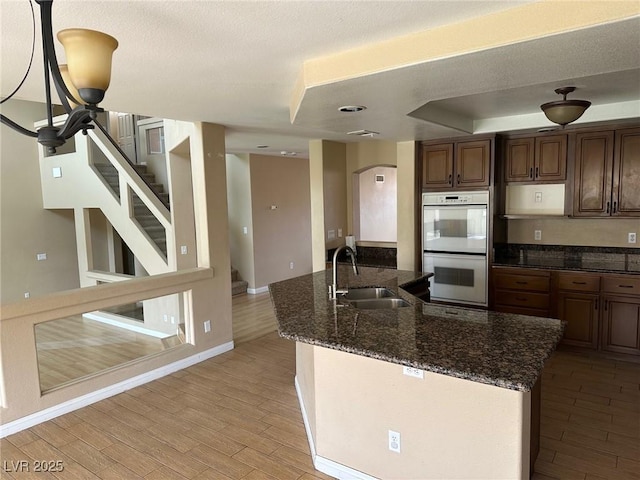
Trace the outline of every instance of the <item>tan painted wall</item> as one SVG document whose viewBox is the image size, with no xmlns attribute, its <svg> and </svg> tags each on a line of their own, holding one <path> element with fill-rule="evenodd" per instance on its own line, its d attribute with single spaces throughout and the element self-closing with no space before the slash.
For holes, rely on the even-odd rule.
<svg viewBox="0 0 640 480">
<path fill-rule="evenodd" d="M 0 243 L 0 304 L 24 300 L 24 293 L 29 291 L 32 298 L 58 291 L 79 287 L 78 269 L 73 211 L 69 210 L 43 210 L 37 144 L 35 139 L 21 135 L 2 124 L 0 128 Z M 33 123 L 46 117 L 44 105 L 16 100 L 12 100 L 2 105 L 2 113 L 26 128 L 33 129 Z M 47 253 L 47 261 L 36 261 L 36 253 Z"/>
<path fill-rule="evenodd" d="M 251 198 L 251 206 L 253 229 L 253 242 L 256 288 L 264 287 L 273 282 L 312 272 L 310 185 L 309 160 L 300 158 L 252 155 L 250 156 Z"/>
<path fill-rule="evenodd" d="M 640 248 L 640 243 L 634 244 L 627 243 L 627 232 L 635 232 L 640 235 L 640 219 L 573 219 L 562 218 L 560 219 L 517 219 L 508 221 L 508 243 L 515 243 L 558 245 L 602 246 L 636 248 Z M 542 230 L 542 241 L 534 241 L 534 230 Z"/>
<path fill-rule="evenodd" d="M 314 272 L 318 271 L 325 270 L 326 266 L 325 220 L 324 195 L 323 156 L 323 140 L 311 140 L 309 143 L 309 163 L 311 214 L 312 260 L 312 267 Z"/>
<path fill-rule="evenodd" d="M 297 365 L 298 380 L 307 412 L 312 411 L 315 432 L 313 436 L 317 455 L 379 478 L 440 478 L 459 479 L 478 478 L 505 479 L 528 478 L 530 393 L 514 391 L 424 371 L 424 380 L 403 375 L 403 366 L 321 347 L 305 346 L 298 349 L 297 360 L 307 362 L 312 357 L 312 364 Z M 399 432 L 401 436 L 401 454 L 388 450 L 388 430 Z"/>
<path fill-rule="evenodd" d="M 330 141 L 323 141 L 322 148 L 323 170 L 324 220 L 324 228 L 325 248 L 329 249 L 344 245 L 345 241 L 344 237 L 350 232 L 348 225 L 348 195 L 351 179 L 347 173 L 346 160 L 346 144 Z M 329 239 L 329 231 L 335 231 L 335 238 Z M 342 237 L 339 237 L 338 229 L 342 230 Z"/>
<path fill-rule="evenodd" d="M 354 183 L 353 196 L 354 209 L 353 214 L 354 226 L 353 230 L 357 240 L 371 242 L 397 242 L 397 168 L 385 166 L 374 166 L 353 174 L 357 187 Z M 374 181 L 378 175 L 383 176 L 384 182 Z"/>
<path fill-rule="evenodd" d="M 254 235 L 251 200 L 251 181 L 249 155 L 228 155 L 226 156 L 227 176 L 227 193 L 229 212 L 230 253 L 232 267 L 237 269 L 241 278 L 248 282 L 248 288 L 256 289 L 254 259 Z M 243 233 L 243 228 L 247 228 L 247 234 Z"/>
<path fill-rule="evenodd" d="M 397 242 L 397 268 L 407 270 L 415 270 L 415 242 L 416 226 L 415 193 L 414 189 L 415 181 L 415 142 L 409 141 L 397 143 L 397 153 L 398 185 L 402 187 L 398 189 L 398 210 L 397 219 L 398 223 Z"/>
<path fill-rule="evenodd" d="M 397 165 L 397 155 L 395 142 L 372 140 L 363 142 L 346 144 L 347 167 L 346 168 L 347 181 L 346 186 L 346 201 L 348 229 L 348 233 L 353 233 L 354 229 L 353 212 L 353 193 L 352 174 L 367 167 L 378 165 Z"/>
</svg>

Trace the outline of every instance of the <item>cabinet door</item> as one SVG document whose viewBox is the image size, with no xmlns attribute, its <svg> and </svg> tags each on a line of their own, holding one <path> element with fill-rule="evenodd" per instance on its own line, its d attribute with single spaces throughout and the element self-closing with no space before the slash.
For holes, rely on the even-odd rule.
<svg viewBox="0 0 640 480">
<path fill-rule="evenodd" d="M 640 355 L 640 298 L 606 295 L 604 299 L 603 324 L 601 346 L 602 350 L 621 353 Z"/>
<path fill-rule="evenodd" d="M 593 349 L 597 349 L 598 332 L 599 296 L 595 294 L 588 294 L 572 292 L 560 292 L 558 295 L 558 318 L 567 322 L 564 333 L 563 342 L 564 344 L 586 347 Z"/>
<path fill-rule="evenodd" d="M 554 135 L 552 136 L 544 136 L 535 138 L 535 166 L 534 179 L 540 181 L 560 181 L 566 179 L 567 145 L 567 137 L 564 135 Z"/>
<path fill-rule="evenodd" d="M 455 168 L 454 175 L 455 175 L 454 184 L 457 188 L 472 187 L 488 187 L 490 183 L 491 151 L 491 140 L 483 140 L 481 141 L 460 142 L 456 144 Z"/>
<path fill-rule="evenodd" d="M 619 216 L 640 216 L 640 128 L 616 131 L 613 179 L 612 214 Z"/>
<path fill-rule="evenodd" d="M 534 138 L 524 138 L 522 139 L 514 139 L 506 140 L 504 145 L 505 151 L 505 182 L 532 181 L 534 172 Z"/>
<path fill-rule="evenodd" d="M 590 217 L 609 216 L 611 211 L 611 192 L 613 161 L 613 131 L 576 134 L 576 144 L 573 215 Z"/>
<path fill-rule="evenodd" d="M 422 187 L 426 189 L 434 189 L 451 188 L 453 184 L 453 143 L 448 144 L 426 145 L 422 145 Z"/>
</svg>

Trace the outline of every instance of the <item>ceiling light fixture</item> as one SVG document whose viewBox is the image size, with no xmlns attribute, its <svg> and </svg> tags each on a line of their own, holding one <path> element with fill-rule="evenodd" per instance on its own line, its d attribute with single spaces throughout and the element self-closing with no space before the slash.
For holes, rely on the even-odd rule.
<svg viewBox="0 0 640 480">
<path fill-rule="evenodd" d="M 573 122 L 582 116 L 585 111 L 592 103 L 585 100 L 567 100 L 567 94 L 571 93 L 576 90 L 576 87 L 563 87 L 555 90 L 556 94 L 563 95 L 563 100 L 546 103 L 540 107 L 548 119 L 553 122 L 563 126 Z"/>
<path fill-rule="evenodd" d="M 340 112 L 347 113 L 362 112 L 360 111 L 366 110 L 367 106 L 349 105 L 345 105 L 347 106 L 342 106 L 338 109 Z"/>
<path fill-rule="evenodd" d="M 46 147 L 51 155 L 56 149 L 81 130 L 85 135 L 87 130 L 95 127 L 90 123 L 96 119 L 96 114 L 105 110 L 97 106 L 103 99 L 110 82 L 112 54 L 118 46 L 117 39 L 98 31 L 83 29 L 66 29 L 57 34 L 58 39 L 65 49 L 67 65 L 58 65 L 53 39 L 52 16 L 52 0 L 34 0 L 40 6 L 45 91 L 47 110 L 47 125 L 34 132 L 19 125 L 0 113 L 0 122 L 25 135 L 37 138 L 39 143 Z M 53 126 L 53 107 L 51 99 L 51 92 L 50 75 L 62 105 L 68 116 L 63 126 Z M 14 91 L 0 102 L 3 103 L 11 98 L 21 87 L 29 73 L 35 50 L 35 16 L 33 5 L 30 1 L 33 24 L 33 37 L 31 60 L 22 81 Z"/>
</svg>

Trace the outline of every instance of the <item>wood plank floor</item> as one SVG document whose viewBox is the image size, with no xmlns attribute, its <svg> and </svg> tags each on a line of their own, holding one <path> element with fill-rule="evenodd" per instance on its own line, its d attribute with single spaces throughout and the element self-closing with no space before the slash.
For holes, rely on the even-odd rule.
<svg viewBox="0 0 640 480">
<path fill-rule="evenodd" d="M 313 468 L 293 383 L 295 368 L 295 343 L 277 337 L 268 294 L 234 297 L 234 324 L 240 321 L 242 337 L 233 351 L 3 439 L 0 445 L 4 478 L 199 479 L 329 479 Z M 640 479 L 640 365 L 557 351 L 544 369 L 542 389 L 542 449 L 536 465 L 535 480 L 560 479 Z M 65 471 L 42 474 L 8 472 L 19 460 L 61 460 Z M 252 340 L 243 340 L 264 329 L 272 332 Z"/>
</svg>

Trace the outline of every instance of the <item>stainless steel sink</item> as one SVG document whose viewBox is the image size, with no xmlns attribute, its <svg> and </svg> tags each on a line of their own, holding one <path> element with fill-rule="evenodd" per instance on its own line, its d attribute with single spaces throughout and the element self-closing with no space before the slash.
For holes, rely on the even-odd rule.
<svg viewBox="0 0 640 480">
<path fill-rule="evenodd" d="M 410 303 L 401 298 L 393 297 L 382 297 L 380 298 L 370 298 L 354 300 L 350 300 L 349 304 L 354 307 L 360 309 L 392 309 L 412 306 Z"/>
<path fill-rule="evenodd" d="M 349 289 L 347 293 L 343 295 L 343 299 L 350 301 L 356 300 L 375 299 L 394 297 L 397 297 L 397 295 L 389 289 L 381 287 L 369 287 L 365 288 L 359 288 Z"/>
</svg>

